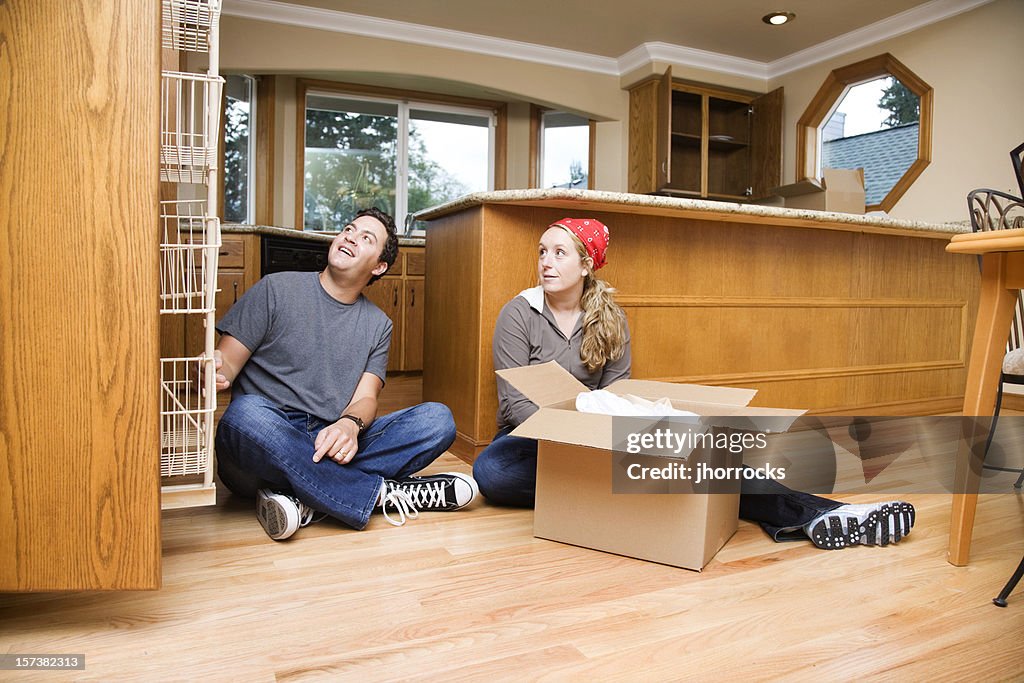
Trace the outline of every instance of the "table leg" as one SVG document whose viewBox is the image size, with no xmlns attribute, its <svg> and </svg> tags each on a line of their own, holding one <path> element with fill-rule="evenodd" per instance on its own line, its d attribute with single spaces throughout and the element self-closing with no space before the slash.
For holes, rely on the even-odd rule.
<svg viewBox="0 0 1024 683">
<path fill-rule="evenodd" d="M 993 415 L 1001 367 L 1018 290 L 1006 288 L 1007 253 L 996 252 L 983 255 L 981 290 L 978 313 L 968 369 L 963 415 L 967 417 Z M 952 565 L 965 566 L 968 561 L 980 479 L 981 453 L 969 447 L 977 441 L 976 434 L 964 434 L 965 442 L 958 451 L 954 481 L 954 490 L 947 559 Z"/>
</svg>

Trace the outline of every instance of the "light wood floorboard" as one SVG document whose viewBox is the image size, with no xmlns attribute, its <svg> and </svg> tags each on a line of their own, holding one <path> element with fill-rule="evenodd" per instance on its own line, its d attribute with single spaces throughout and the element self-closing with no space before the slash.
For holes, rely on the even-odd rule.
<svg viewBox="0 0 1024 683">
<path fill-rule="evenodd" d="M 737 533 L 701 574 L 533 538 L 531 512 L 477 504 L 462 512 L 426 514 L 398 529 L 376 516 L 362 533 L 329 520 L 300 530 L 292 540 L 279 543 L 267 539 L 250 505 L 221 490 L 217 507 L 166 511 L 163 516 L 164 586 L 157 592 L 0 595 L 0 653 L 85 653 L 86 671 L 17 675 L 1 672 L 1 680 L 436 680 L 688 680 L 692 679 L 885 680 L 1024 679 L 1024 586 L 1003 610 L 990 603 L 1024 553 L 1024 498 L 1012 493 L 981 496 L 970 566 L 957 569 L 945 562 L 950 506 L 949 495 L 909 494 L 919 513 L 914 533 L 894 547 L 819 551 L 807 542 L 775 544 L 756 526 L 742 521 Z M 417 377 L 390 381 L 389 390 L 403 395 L 393 405 L 417 400 Z M 468 471 L 470 466 L 446 454 L 430 469 Z"/>
</svg>

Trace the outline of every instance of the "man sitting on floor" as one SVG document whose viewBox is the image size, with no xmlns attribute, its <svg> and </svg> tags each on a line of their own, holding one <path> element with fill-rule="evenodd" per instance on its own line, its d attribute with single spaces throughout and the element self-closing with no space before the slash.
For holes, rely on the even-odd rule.
<svg viewBox="0 0 1024 683">
<path fill-rule="evenodd" d="M 374 509 L 381 509 L 389 522 L 398 525 L 426 510 L 457 510 L 469 504 L 478 493 L 473 477 L 459 473 L 412 476 L 440 456 L 454 442 L 455 424 L 447 406 L 429 402 L 377 418 L 377 398 L 383 386 L 393 324 L 381 310 L 361 294 L 364 288 L 385 274 L 398 255 L 398 238 L 392 217 L 374 208 L 359 212 L 330 244 L 327 267 L 321 272 L 283 272 L 265 276 L 232 307 L 216 327 L 222 336 L 215 354 L 218 392 L 233 385 L 233 400 L 222 417 L 216 435 L 218 476 L 233 493 L 257 499 L 257 517 L 270 537 L 281 541 L 312 521 L 316 512 L 325 513 L 356 529 L 364 529 Z"/>
</svg>

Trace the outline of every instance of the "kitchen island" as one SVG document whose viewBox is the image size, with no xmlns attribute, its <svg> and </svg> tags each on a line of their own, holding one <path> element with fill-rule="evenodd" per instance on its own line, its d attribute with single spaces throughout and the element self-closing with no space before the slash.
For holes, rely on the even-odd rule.
<svg viewBox="0 0 1024 683">
<path fill-rule="evenodd" d="M 634 378 L 757 388 L 756 405 L 801 408 L 823 415 L 900 415 L 956 412 L 962 407 L 970 335 L 974 322 L 979 278 L 976 260 L 944 253 L 951 237 L 970 228 L 866 216 L 619 193 L 554 190 L 513 190 L 473 194 L 418 214 L 427 221 L 427 290 L 423 388 L 424 400 L 443 402 L 452 409 L 459 432 L 452 452 L 470 461 L 494 436 L 497 403 L 491 351 L 492 330 L 501 307 L 519 291 L 537 285 L 536 244 L 546 226 L 563 217 L 595 217 L 611 227 L 608 265 L 597 274 L 618 289 L 617 301 L 626 311 L 632 335 L 632 370 Z"/>
</svg>

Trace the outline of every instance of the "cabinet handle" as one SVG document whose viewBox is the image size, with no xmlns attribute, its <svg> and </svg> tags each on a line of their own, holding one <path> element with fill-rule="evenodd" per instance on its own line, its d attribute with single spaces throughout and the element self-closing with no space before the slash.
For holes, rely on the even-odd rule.
<svg viewBox="0 0 1024 683">
<path fill-rule="evenodd" d="M 396 288 L 394 291 L 393 289 L 393 306 L 397 308 L 398 302 L 398 293 Z"/>
<path fill-rule="evenodd" d="M 233 304 L 238 302 L 238 281 L 236 280 L 232 282 L 233 290 Z"/>
<path fill-rule="evenodd" d="M 410 293 L 411 299 L 410 307 L 414 307 L 415 305 L 415 291 L 417 291 L 413 288 L 414 289 L 410 289 Z"/>
<path fill-rule="evenodd" d="M 661 163 L 661 171 L 662 173 L 667 175 L 667 162 L 663 161 Z"/>
</svg>

